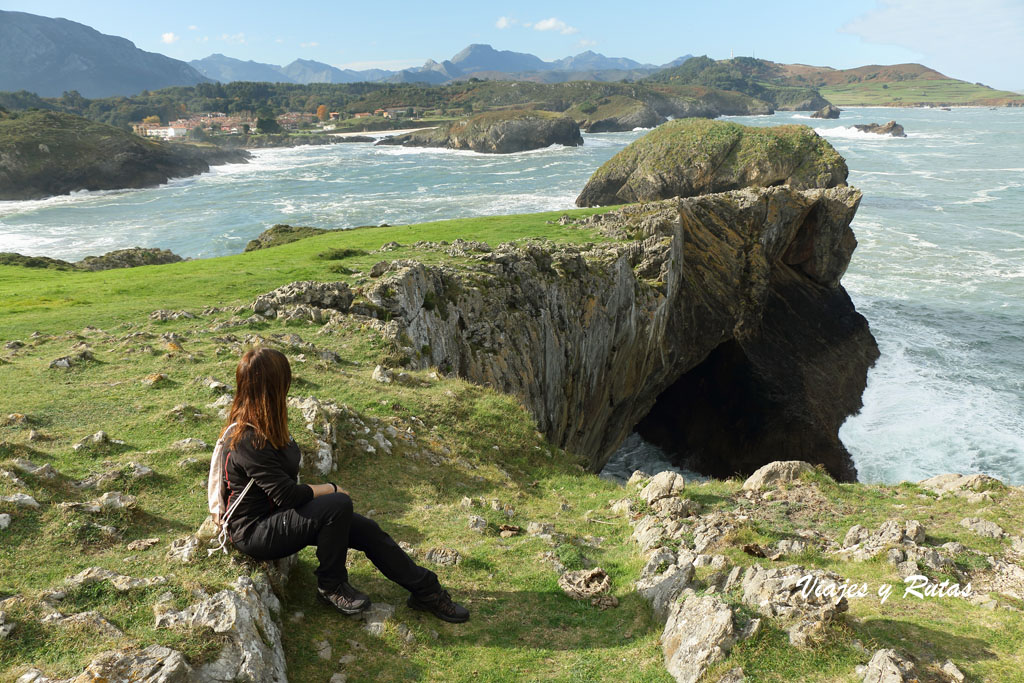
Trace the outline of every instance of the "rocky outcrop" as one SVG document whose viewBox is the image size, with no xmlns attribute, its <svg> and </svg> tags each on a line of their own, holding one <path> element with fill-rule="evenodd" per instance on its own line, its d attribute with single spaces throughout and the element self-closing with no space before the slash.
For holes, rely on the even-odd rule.
<svg viewBox="0 0 1024 683">
<path fill-rule="evenodd" d="M 826 119 L 839 119 L 841 110 L 834 105 L 829 104 L 814 112 L 811 116 L 811 118 Z"/>
<path fill-rule="evenodd" d="M 438 147 L 489 153 L 510 153 L 547 147 L 556 144 L 568 146 L 578 146 L 584 144 L 578 124 L 569 117 L 544 111 L 514 110 L 483 113 L 442 127 L 389 137 L 379 141 L 377 145 L 397 145 L 409 147 Z"/>
<path fill-rule="evenodd" d="M 830 144 L 808 127 L 788 125 L 769 128 L 745 127 L 735 123 L 693 119 L 667 123 L 626 147 L 596 171 L 576 200 L 577 206 L 598 206 L 677 197 L 687 197 L 748 187 L 790 186 L 796 189 L 827 188 L 845 185 L 848 172 L 845 162 Z"/>
<path fill-rule="evenodd" d="M 576 120 L 582 129 L 589 133 L 596 133 L 630 131 L 636 128 L 652 128 L 668 120 L 665 115 L 658 112 L 656 108 L 649 103 L 621 95 L 611 95 L 594 102 L 578 105 L 565 112 Z"/>
<path fill-rule="evenodd" d="M 434 367 L 520 397 L 552 443 L 586 456 L 596 471 L 639 422 L 646 436 L 672 452 L 700 452 L 699 466 L 710 474 L 748 473 L 773 460 L 788 459 L 820 463 L 837 479 L 852 480 L 856 472 L 836 432 L 847 416 L 859 409 L 867 370 L 879 353 L 867 325 L 839 284 L 856 242 L 849 227 L 861 195 L 852 188 L 800 191 L 779 186 L 633 206 L 587 219 L 581 226 L 603 229 L 620 240 L 593 246 L 559 246 L 531 241 L 517 245 L 416 245 L 462 255 L 474 265 L 460 268 L 394 260 L 384 275 L 367 285 L 350 309 L 374 314 L 414 367 Z"/>
<path fill-rule="evenodd" d="M 134 247 L 108 252 L 100 256 L 88 256 L 77 262 L 69 262 L 47 257 L 24 256 L 16 253 L 0 253 L 0 264 L 37 268 L 50 268 L 60 270 L 77 270 L 96 271 L 180 262 L 185 259 L 168 250 L 153 248 Z"/>
<path fill-rule="evenodd" d="M 293 226 L 285 224 L 276 224 L 261 233 L 254 239 L 247 243 L 244 252 L 248 252 L 278 246 L 328 232 L 328 229 L 300 226 Z"/>
<path fill-rule="evenodd" d="M 667 670 L 678 683 L 695 683 L 700 680 L 709 668 L 726 657 L 736 640 L 734 629 L 732 609 L 718 597 L 714 595 L 700 596 L 690 595 L 685 601 L 674 603 L 661 639 Z"/>
<path fill-rule="evenodd" d="M 886 135 L 894 137 L 907 137 L 905 132 L 903 126 L 894 121 L 890 121 L 883 125 L 874 123 L 868 124 L 855 125 L 854 128 L 859 131 L 868 133 L 872 133 L 880 135 Z"/>
<path fill-rule="evenodd" d="M 348 142 L 362 142 L 373 141 L 372 138 L 358 140 L 346 139 L 335 135 L 315 133 L 307 134 L 293 134 L 283 133 L 281 134 L 242 135 L 218 136 L 215 140 L 217 145 L 224 148 L 233 149 L 243 148 L 248 149 L 281 148 L 326 145 Z"/>
<path fill-rule="evenodd" d="M 191 176 L 208 171 L 214 165 L 245 162 L 251 156 L 243 150 L 226 150 L 215 146 L 164 142 L 139 137 L 127 131 L 72 115 L 49 111 L 29 111 L 10 119 L 0 120 L 0 200 L 36 199 L 81 190 L 107 190 L 152 187 L 165 183 L 171 178 Z"/>
<path fill-rule="evenodd" d="M 74 264 L 78 268 L 84 270 L 95 271 L 135 267 L 149 265 L 156 265 L 179 262 L 183 260 L 181 257 L 166 249 L 133 247 L 126 249 L 117 250 L 98 256 L 87 256 Z"/>
</svg>

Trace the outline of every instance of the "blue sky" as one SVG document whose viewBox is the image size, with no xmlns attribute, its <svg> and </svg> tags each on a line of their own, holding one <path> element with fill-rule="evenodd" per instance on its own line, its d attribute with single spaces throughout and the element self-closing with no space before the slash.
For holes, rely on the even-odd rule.
<svg viewBox="0 0 1024 683">
<path fill-rule="evenodd" d="M 302 57 L 350 68 L 401 68 L 449 58 L 470 43 L 488 43 L 499 49 L 530 52 L 550 61 L 588 49 L 659 65 L 687 53 L 725 59 L 731 52 L 785 62 L 796 62 L 845 68 L 875 63 L 920 62 L 958 78 L 1004 88 L 1024 89 L 1024 0 L 879 0 L 863 2 L 791 0 L 764 2 L 729 0 L 711 2 L 635 0 L 631 3 L 557 2 L 471 3 L 446 0 L 382 3 L 253 1 L 240 3 L 181 0 L 171 3 L 143 3 L 125 0 L 75 1 L 2 0 L 0 8 L 71 19 L 131 40 L 141 48 L 189 61 L 217 52 L 236 58 L 283 64 Z"/>
</svg>

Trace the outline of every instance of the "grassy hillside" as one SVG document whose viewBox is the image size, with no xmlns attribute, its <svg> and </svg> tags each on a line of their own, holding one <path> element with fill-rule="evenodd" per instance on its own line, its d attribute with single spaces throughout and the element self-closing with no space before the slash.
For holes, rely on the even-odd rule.
<svg viewBox="0 0 1024 683">
<path fill-rule="evenodd" d="M 169 542 L 194 531 L 203 516 L 207 451 L 184 453 L 170 444 L 190 436 L 212 444 L 222 423 L 211 403 L 218 397 L 198 379 L 210 376 L 228 384 L 242 348 L 259 340 L 289 354 L 296 377 L 290 394 L 346 403 L 370 429 L 396 428 L 393 453 L 367 453 L 347 441 L 337 482 L 352 492 L 357 512 L 371 513 L 392 535 L 423 553 L 435 545 L 456 548 L 464 559 L 455 567 L 432 567 L 474 614 L 465 625 L 443 624 L 405 608 L 403 591 L 383 579 L 357 552 L 351 580 L 378 601 L 399 605 L 394 621 L 380 637 L 364 632 L 361 622 L 329 612 L 313 600 L 314 555 L 305 550 L 282 605 L 284 640 L 292 681 L 326 681 L 339 670 L 354 681 L 668 681 L 650 607 L 631 590 L 644 562 L 631 542 L 629 520 L 608 508 L 628 492 L 583 471 L 576 459 L 545 442 L 524 410 L 510 397 L 455 379 L 415 371 L 410 382 L 383 386 L 370 378 L 373 367 L 394 352 L 370 326 L 355 318 L 323 328 L 304 323 L 260 322 L 215 329 L 259 294 L 297 279 L 345 280 L 357 288 L 372 264 L 384 259 L 443 257 L 411 247 L 417 240 L 477 239 L 493 243 L 542 237 L 566 243 L 607 240 L 595 231 L 557 225 L 558 212 L 330 232 L 280 246 L 222 258 L 96 273 L 0 266 L 0 469 L 16 472 L 24 487 L 0 476 L 0 494 L 29 493 L 42 504 L 38 510 L 0 503 L 13 520 L 0 534 L 0 598 L 21 595 L 3 608 L 16 629 L 0 645 L 0 680 L 11 680 L 33 664 L 56 676 L 74 675 L 99 651 L 157 642 L 179 648 L 195 662 L 217 655 L 219 640 L 211 634 L 153 628 L 153 603 L 167 590 L 179 610 L 194 601 L 194 590 L 216 591 L 253 567 L 218 556 L 183 565 L 164 558 Z M 953 598 L 889 603 L 853 600 L 850 613 L 817 649 L 795 650 L 775 623 L 735 647 L 723 670 L 741 664 L 753 681 L 857 681 L 852 668 L 884 645 L 950 657 L 974 680 L 1012 680 L 1024 666 L 1020 602 L 999 598 L 1000 608 L 987 611 Z M 747 520 L 717 548 L 732 564 L 772 563 L 743 553 L 743 543 L 771 543 L 806 525 L 838 540 L 854 522 L 875 526 L 888 517 L 921 519 L 933 540 L 956 540 L 985 553 L 1001 553 L 1009 542 L 972 536 L 956 526 L 962 516 L 976 513 L 1018 530 L 1024 522 L 1020 491 L 998 488 L 981 511 L 955 496 L 939 500 L 915 486 L 838 485 L 819 477 L 781 491 L 774 502 L 751 506 L 735 480 L 688 486 L 685 494 L 711 510 L 740 510 Z M 140 577 L 166 576 L 167 584 L 120 593 L 102 583 L 72 591 L 60 605 L 65 614 L 95 609 L 124 633 L 110 636 L 86 626 L 64 627 L 39 622 L 51 609 L 41 601 L 42 593 L 91 565 Z M 572 569 L 592 562 L 608 571 L 620 606 L 604 611 L 568 598 L 558 589 L 548 553 Z M 893 567 L 880 560 L 848 565 L 818 551 L 807 551 L 798 562 L 833 568 L 854 579 L 899 582 Z M 59 509 L 55 502 L 90 500 L 106 489 L 138 496 L 136 511 L 95 515 Z M 567 539 L 560 545 L 529 534 L 501 539 L 498 524 L 526 525 L 531 521 L 552 523 Z M 74 451 L 71 445 L 100 429 L 126 443 Z M 66 370 L 49 369 L 49 361 L 87 347 L 96 358 Z M 148 317 L 156 309 L 185 310 L 197 315 L 212 305 L 224 310 L 163 322 Z M 19 457 L 57 470 L 54 479 L 16 471 Z M 293 409 L 290 428 L 305 451 L 314 447 L 300 416 Z M 96 490 L 81 490 L 74 483 L 97 472 L 109 474 Z M 489 528 L 482 536 L 467 528 L 469 514 L 484 516 Z M 128 551 L 128 542 L 149 537 L 160 539 L 148 550 Z M 150 477 L 133 478 L 130 461 L 154 469 Z M 333 658 L 319 658 L 315 642 L 328 641 Z M 392 240 L 404 245 L 385 254 L 370 253 Z M 985 559 L 967 553 L 962 561 L 981 568 Z M 167 375 L 150 387 L 141 381 L 156 372 Z M 698 569 L 698 588 L 709 579 L 710 567 Z M 486 502 L 468 509 L 460 505 L 465 496 Z M 320 360 L 320 351 L 334 351 L 342 360 Z M 116 527 L 112 536 L 93 524 Z"/>
<path fill-rule="evenodd" d="M 747 57 L 716 61 L 703 57 L 692 59 L 677 67 L 659 72 L 650 77 L 649 81 L 672 83 L 695 83 L 742 92 L 775 103 L 778 108 L 807 97 L 815 92 L 837 106 L 881 106 L 954 105 L 1003 106 L 1010 102 L 1024 102 L 1020 94 L 996 90 L 984 85 L 953 79 L 922 64 L 870 65 L 848 69 L 837 69 L 799 64 L 783 64 Z"/>
<path fill-rule="evenodd" d="M 837 106 L 914 106 L 921 105 L 944 106 L 948 105 L 1003 106 L 1011 102 L 1024 103 L 1024 96 L 1018 93 L 996 90 L 985 86 L 952 79 L 920 79 L 889 82 L 868 81 L 820 87 L 821 94 Z"/>
</svg>

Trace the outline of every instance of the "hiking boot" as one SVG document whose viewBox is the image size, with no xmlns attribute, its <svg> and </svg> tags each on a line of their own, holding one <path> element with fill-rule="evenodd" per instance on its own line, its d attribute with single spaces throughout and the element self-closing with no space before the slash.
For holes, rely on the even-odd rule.
<svg viewBox="0 0 1024 683">
<path fill-rule="evenodd" d="M 448 591 L 443 589 L 439 592 L 420 596 L 411 595 L 406 602 L 410 608 L 431 613 L 438 618 L 451 623 L 462 623 L 469 619 L 470 613 L 466 608 L 453 601 Z"/>
<path fill-rule="evenodd" d="M 347 581 L 342 583 L 333 591 L 327 592 L 318 587 L 317 596 L 320 601 L 345 614 L 351 615 L 360 613 L 371 606 L 370 597 L 356 589 Z"/>
</svg>

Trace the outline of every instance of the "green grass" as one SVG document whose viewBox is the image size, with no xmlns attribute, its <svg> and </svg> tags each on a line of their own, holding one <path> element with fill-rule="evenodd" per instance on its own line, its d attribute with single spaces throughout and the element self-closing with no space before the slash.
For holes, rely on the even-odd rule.
<svg viewBox="0 0 1024 683">
<path fill-rule="evenodd" d="M 953 79 L 914 79 L 887 83 L 868 81 L 820 88 L 821 95 L 837 106 L 909 106 L 926 104 L 937 105 L 967 105 L 1002 106 L 1007 101 L 1024 101 L 1024 96 L 1018 93 L 995 90 L 987 87 Z"/>
</svg>

